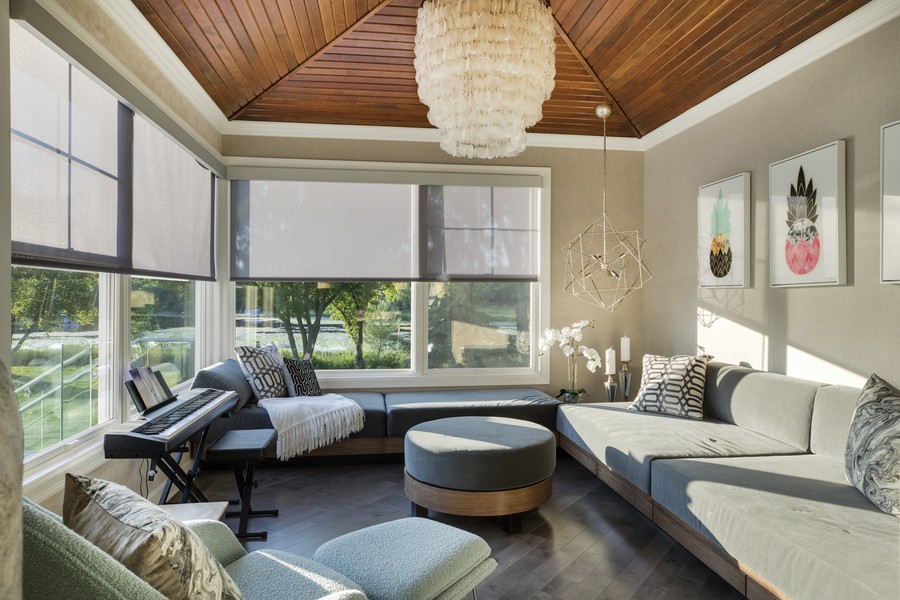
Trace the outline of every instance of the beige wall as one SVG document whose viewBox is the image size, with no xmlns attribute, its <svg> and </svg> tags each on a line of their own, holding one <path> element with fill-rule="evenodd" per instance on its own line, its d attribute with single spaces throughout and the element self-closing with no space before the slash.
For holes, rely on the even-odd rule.
<svg viewBox="0 0 900 600">
<path fill-rule="evenodd" d="M 602 351 L 612 345 L 618 354 L 619 339 L 626 331 L 632 339 L 632 354 L 639 357 L 644 350 L 643 331 L 641 319 L 643 298 L 648 291 L 638 292 L 626 299 L 613 314 L 563 292 L 565 269 L 561 250 L 571 239 L 601 216 L 602 152 L 586 150 L 530 148 L 516 158 L 477 162 L 453 158 L 443 152 L 436 143 L 415 143 L 223 136 L 223 153 L 229 156 L 295 158 L 331 160 L 506 165 L 551 167 L 551 327 L 559 328 L 581 319 L 596 319 L 596 328 L 586 331 L 584 344 Z M 609 151 L 608 156 L 608 216 L 620 229 L 638 229 L 642 222 L 643 157 L 641 152 Z M 562 354 L 556 349 L 551 354 L 551 380 L 545 391 L 554 395 L 567 384 Z M 592 401 L 602 399 L 604 378 L 601 372 L 590 375 L 581 363 L 578 383 L 586 388 Z M 636 372 L 634 383 L 635 387 L 640 373 Z"/>
<path fill-rule="evenodd" d="M 700 124 L 645 153 L 644 222 L 655 278 L 655 291 L 644 295 L 645 350 L 666 354 L 695 352 L 698 339 L 712 355 L 731 361 L 746 360 L 754 366 L 824 381 L 858 383 L 873 372 L 900 383 L 897 334 L 900 329 L 900 287 L 879 284 L 880 238 L 880 126 L 900 119 L 900 18 L 889 23 Z M 768 164 L 839 139 L 846 140 L 848 282 L 846 286 L 780 289 L 769 288 L 768 245 Z M 743 290 L 707 292 L 698 302 L 696 242 L 698 186 L 745 171 L 751 172 L 753 285 Z M 721 316 L 709 329 L 698 326 L 698 304 Z"/>
</svg>

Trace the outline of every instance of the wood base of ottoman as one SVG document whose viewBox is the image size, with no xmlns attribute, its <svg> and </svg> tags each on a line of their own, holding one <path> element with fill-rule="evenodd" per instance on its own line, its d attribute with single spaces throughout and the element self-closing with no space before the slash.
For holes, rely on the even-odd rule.
<svg viewBox="0 0 900 600">
<path fill-rule="evenodd" d="M 490 491 L 475 491 L 450 489 L 435 486 L 419 481 L 405 472 L 405 494 L 415 506 L 454 515 L 469 516 L 495 516 L 514 517 L 504 521 L 504 529 L 517 529 L 515 516 L 521 518 L 521 514 L 538 507 L 549 499 L 552 493 L 552 476 L 532 485 L 508 490 Z"/>
</svg>

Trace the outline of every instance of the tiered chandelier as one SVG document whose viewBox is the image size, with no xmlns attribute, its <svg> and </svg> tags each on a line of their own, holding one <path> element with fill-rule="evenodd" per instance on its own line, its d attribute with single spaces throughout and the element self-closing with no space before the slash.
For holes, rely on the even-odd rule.
<svg viewBox="0 0 900 600">
<path fill-rule="evenodd" d="M 414 62 L 419 98 L 429 107 L 428 121 L 440 130 L 442 149 L 453 156 L 472 158 L 491 158 L 516 156 L 526 148 L 526 129 L 542 119 L 542 103 L 549 98 L 555 84 L 555 26 L 548 0 L 426 0 L 418 12 Z"/>
<path fill-rule="evenodd" d="M 637 230 L 626 231 L 617 229 L 607 216 L 606 188 L 607 176 L 606 121 L 612 111 L 609 105 L 603 104 L 596 107 L 595 114 L 603 120 L 603 179 L 602 216 L 576 237 L 562 250 L 566 261 L 566 269 L 564 291 L 611 312 L 615 310 L 624 298 L 634 291 L 641 289 L 651 276 L 642 259 L 644 239 L 640 237 Z"/>
</svg>

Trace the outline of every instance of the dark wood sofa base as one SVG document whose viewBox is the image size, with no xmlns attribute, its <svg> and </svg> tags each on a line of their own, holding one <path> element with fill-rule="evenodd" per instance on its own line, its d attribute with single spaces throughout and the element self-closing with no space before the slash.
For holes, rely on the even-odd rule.
<svg viewBox="0 0 900 600">
<path fill-rule="evenodd" d="M 559 446 L 571 456 L 650 519 L 671 537 L 750 600 L 788 600 L 788 597 L 746 566 L 696 531 L 682 520 L 657 503 L 647 494 L 622 477 L 612 471 L 608 467 L 564 435 L 559 434 Z"/>
</svg>

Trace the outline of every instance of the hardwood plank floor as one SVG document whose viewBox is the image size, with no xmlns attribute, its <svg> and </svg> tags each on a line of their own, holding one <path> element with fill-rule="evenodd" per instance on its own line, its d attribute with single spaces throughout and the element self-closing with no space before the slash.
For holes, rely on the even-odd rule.
<svg viewBox="0 0 900 600">
<path fill-rule="evenodd" d="M 523 520 L 522 533 L 509 535 L 502 530 L 500 518 L 464 517 L 432 513 L 430 517 L 480 535 L 488 542 L 499 565 L 496 571 L 477 588 L 480 600 L 739 600 L 741 595 L 571 457 L 561 451 L 554 478 L 553 498 Z M 375 459 L 371 463 L 317 464 L 283 466 L 267 463 L 255 472 L 259 487 L 253 491 L 253 506 L 257 509 L 279 508 L 279 517 L 252 517 L 249 530 L 269 530 L 268 541 L 245 541 L 246 549 L 275 548 L 310 557 L 320 544 L 337 536 L 370 525 L 409 516 L 411 505 L 403 493 L 403 464 Z M 207 469 L 200 474 L 199 484 L 211 501 L 237 498 L 232 471 Z M 224 520 L 236 529 L 236 517 Z"/>
</svg>

